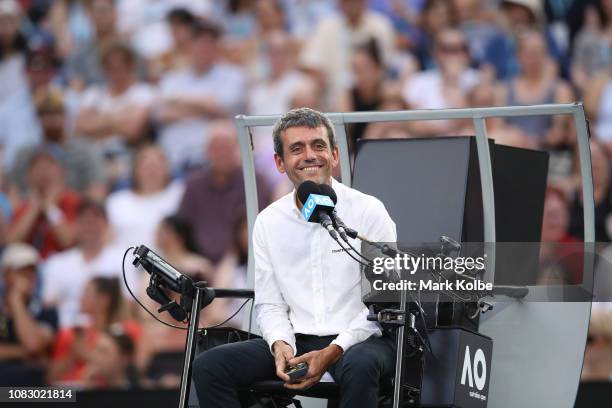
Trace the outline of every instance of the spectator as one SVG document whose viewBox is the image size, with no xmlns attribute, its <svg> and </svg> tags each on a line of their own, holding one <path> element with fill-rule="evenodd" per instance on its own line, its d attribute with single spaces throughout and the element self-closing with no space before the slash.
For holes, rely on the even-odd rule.
<svg viewBox="0 0 612 408">
<path fill-rule="evenodd" d="M 383 122 L 369 123 L 363 136 L 364 139 L 385 139 L 408 138 L 412 136 L 410 128 L 410 123 L 405 121 L 393 121 L 389 122 Z M 407 105 L 402 96 L 401 84 L 392 82 L 384 84 L 382 91 L 382 99 L 377 109 L 384 111 L 392 111 L 407 110 Z"/>
<path fill-rule="evenodd" d="M 498 79 L 507 80 L 515 76 L 519 70 L 519 64 L 516 53 L 517 39 L 521 34 L 527 31 L 541 31 L 545 34 L 546 48 L 553 60 L 558 63 L 547 66 L 556 76 L 559 72 L 558 62 L 562 61 L 563 57 L 555 39 L 549 29 L 546 30 L 541 0 L 502 0 L 501 5 L 500 25 L 503 30 L 491 39 L 486 47 L 484 64 L 492 66 Z"/>
<path fill-rule="evenodd" d="M 519 74 L 499 89 L 498 104 L 509 106 L 534 104 L 567 103 L 573 101 L 573 94 L 568 84 L 557 76 L 554 69 L 550 68 L 553 63 L 548 54 L 546 40 L 540 32 L 528 31 L 519 36 L 517 47 L 517 55 L 520 69 Z M 552 147 L 563 146 L 569 143 L 568 118 L 562 115 L 546 116 L 512 117 L 506 118 L 506 123 L 517 127 L 521 130 L 538 145 Z"/>
<path fill-rule="evenodd" d="M 371 39 L 368 43 L 357 48 L 353 53 L 351 63 L 352 67 L 353 85 L 341 94 L 337 105 L 340 112 L 361 111 L 372 111 L 377 110 L 382 101 L 383 85 L 385 78 L 385 69 L 383 65 L 379 48 L 375 40 Z M 369 124 L 365 123 L 352 124 L 348 129 L 348 133 L 351 144 L 351 150 L 354 151 L 357 140 L 363 137 Z"/>
<path fill-rule="evenodd" d="M 172 46 L 172 36 L 166 18 L 171 10 L 178 7 L 187 8 L 195 15 L 201 16 L 209 14 L 212 8 L 212 2 L 207 0 L 117 0 L 118 20 L 118 30 L 129 39 L 132 46 L 141 57 L 148 61 L 157 58 L 170 50 Z"/>
<path fill-rule="evenodd" d="M 205 130 L 210 119 L 238 113 L 245 89 L 245 81 L 242 72 L 236 67 L 221 60 L 221 52 L 219 43 L 221 34 L 217 26 L 207 21 L 202 21 L 194 25 L 194 39 L 191 51 L 189 69 L 170 72 L 163 77 L 160 83 L 161 100 L 158 109 L 158 119 L 161 123 L 159 138 L 159 142 L 167 154 L 172 171 L 181 171 L 202 163 L 201 146 L 205 143 L 208 132 Z"/>
<path fill-rule="evenodd" d="M 540 253 L 540 270 L 537 278 L 538 284 L 582 284 L 582 271 L 584 264 L 582 243 L 575 237 L 569 234 L 570 217 L 569 208 L 569 203 L 562 191 L 553 187 L 548 187 L 545 198 Z"/>
<path fill-rule="evenodd" d="M 67 188 L 65 181 L 65 168 L 63 164 L 65 160 L 63 153 L 57 146 L 42 146 L 33 153 L 28 164 L 27 177 L 27 199 L 17 207 L 8 234 L 8 242 L 28 242 L 38 249 L 42 257 L 46 258 L 56 252 L 71 247 L 75 242 L 74 225 L 80 200 L 79 194 Z"/>
<path fill-rule="evenodd" d="M 25 64 L 26 39 L 20 30 L 21 15 L 18 3 L 13 0 L 0 1 L 0 138 L 0 168 L 8 169 L 12 166 L 14 157 L 20 148 L 38 143 L 40 137 L 35 126 L 28 126 L 34 115 L 27 108 L 30 101 L 29 88 L 25 72 Z"/>
<path fill-rule="evenodd" d="M 436 37 L 435 42 L 434 54 L 438 68 L 414 74 L 404 85 L 403 96 L 411 109 L 438 109 L 466 107 L 468 94 L 479 80 L 477 71 L 470 68 L 470 59 L 469 50 L 462 32 L 456 29 L 448 28 L 440 31 Z M 419 135 L 432 136 L 456 134 L 457 121 L 439 120 L 440 121 L 417 122 L 411 125 L 415 133 Z"/>
<path fill-rule="evenodd" d="M 601 141 L 606 148 L 607 157 L 612 157 L 612 66 L 611 66 L 596 75 L 587 83 L 584 95 L 584 108 L 589 119 L 594 122 L 593 128 L 597 139 Z"/>
<path fill-rule="evenodd" d="M 247 105 L 247 112 L 252 115 L 261 115 L 280 114 L 290 109 L 291 99 L 298 90 L 302 82 L 308 79 L 305 75 L 295 69 L 291 41 L 288 35 L 280 30 L 268 35 L 265 41 L 265 51 L 263 59 L 269 62 L 269 72 L 266 77 L 253 84 L 248 94 Z M 252 129 L 256 166 L 264 172 L 266 176 L 273 180 L 280 179 L 271 158 L 273 153 L 272 139 L 270 135 L 271 127 L 257 127 Z"/>
<path fill-rule="evenodd" d="M 82 320 L 74 326 L 61 329 L 55 341 L 51 363 L 47 375 L 49 383 L 58 384 L 82 384 L 86 379 L 86 367 L 91 358 L 101 334 L 118 325 L 135 343 L 139 340 L 141 333 L 140 325 L 136 322 L 126 318 L 119 280 L 115 277 L 94 277 L 86 285 L 81 298 L 81 306 Z"/>
<path fill-rule="evenodd" d="M 231 228 L 239 217 L 245 210 L 245 200 L 244 183 L 240 163 L 240 154 L 236 136 L 236 130 L 232 122 L 226 120 L 214 122 L 210 127 L 210 133 L 207 152 L 209 167 L 192 173 L 187 182 L 185 193 L 182 198 L 178 214 L 193 226 L 196 242 L 199 248 L 199 252 L 215 263 L 219 262 L 231 246 L 232 235 Z M 270 188 L 263 178 L 257 177 L 259 208 L 264 208 L 270 201 Z"/>
<path fill-rule="evenodd" d="M 121 328 L 116 326 L 111 328 L 108 332 L 101 333 L 92 351 L 85 369 L 83 384 L 86 389 L 131 389 L 140 387 L 137 373 L 135 367 L 135 346 L 134 342 L 129 335 L 125 334 Z"/>
<path fill-rule="evenodd" d="M 9 245 L 4 252 L 0 264 L 4 289 L 0 312 L 0 386 L 41 386 L 45 384 L 44 375 L 48 353 L 48 349 L 53 340 L 54 333 L 57 327 L 57 314 L 55 310 L 42 308 L 40 304 L 34 297 L 36 279 L 36 270 L 39 260 L 39 256 L 36 250 L 28 245 L 19 243 Z"/>
<path fill-rule="evenodd" d="M 88 16 L 93 26 L 93 36 L 88 40 L 77 45 L 66 61 L 65 66 L 66 76 L 69 82 L 70 87 L 79 91 L 91 85 L 104 83 L 104 75 L 101 60 L 100 52 L 105 49 L 111 44 L 119 40 L 119 36 L 116 29 L 117 13 L 114 0 L 93 0 L 87 3 L 87 8 Z"/>
<path fill-rule="evenodd" d="M 165 216 L 175 213 L 183 192 L 183 183 L 171 181 L 167 159 L 163 151 L 157 145 L 145 145 L 137 151 L 134 161 L 132 176 L 132 184 L 130 188 L 114 192 L 107 198 L 106 207 L 109 221 L 116 238 L 116 244 L 121 248 L 126 249 L 131 246 L 137 246 L 143 244 L 153 248 L 154 244 L 155 231 L 161 221 Z"/>
<path fill-rule="evenodd" d="M 208 281 L 211 286 L 214 279 L 212 265 L 207 259 L 198 254 L 197 246 L 193 238 L 190 224 L 178 216 L 174 215 L 164 217 L 156 231 L 156 245 L 167 261 L 183 272 L 197 281 Z"/>
<path fill-rule="evenodd" d="M 391 22 L 381 14 L 368 10 L 366 0 L 339 0 L 340 14 L 323 19 L 319 24 L 314 34 L 305 44 L 300 57 L 301 66 L 317 74 L 328 90 L 327 99 L 328 104 L 338 97 L 338 92 L 347 87 L 347 80 L 350 74 L 350 52 L 358 46 L 366 43 L 371 38 L 375 38 L 380 47 L 383 64 L 387 66 L 395 52 L 395 40 L 393 28 Z"/>
<path fill-rule="evenodd" d="M 98 276 L 119 278 L 121 273 L 121 262 L 124 248 L 120 248 L 112 244 L 107 218 L 103 206 L 93 201 L 84 200 L 79 207 L 76 223 L 76 235 L 77 245 L 73 248 L 56 254 L 50 257 L 43 268 L 43 299 L 46 304 L 56 307 L 59 313 L 60 327 L 67 327 L 74 326 L 78 320 L 81 300 L 86 283 L 92 278 Z M 133 275 L 133 268 L 128 268 L 128 281 L 131 287 L 135 288 L 138 281 Z"/>
<path fill-rule="evenodd" d="M 94 147 L 79 139 L 70 137 L 66 133 L 66 116 L 64 100 L 61 91 L 55 88 L 45 87 L 37 91 L 34 96 L 34 101 L 43 136 L 43 145 L 57 151 L 65 159 L 66 171 L 66 182 L 69 188 L 90 197 L 97 199 L 103 199 L 106 194 L 106 187 L 104 183 L 104 176 L 103 161 L 100 154 Z M 41 147 L 30 147 L 20 150 L 12 170 L 12 179 L 14 184 L 19 187 L 22 194 L 27 190 L 27 168 L 32 156 Z"/>
<path fill-rule="evenodd" d="M 426 0 L 423 6 L 423 9 L 420 16 L 419 29 L 416 34 L 414 52 L 417 59 L 422 70 L 429 70 L 436 67 L 436 62 L 432 53 L 434 46 L 434 40 L 437 33 L 447 28 L 454 27 L 456 20 L 456 13 L 453 1 L 443 0 Z"/>
<path fill-rule="evenodd" d="M 137 81 L 135 73 L 136 54 L 128 47 L 117 42 L 108 46 L 102 53 L 102 62 L 107 80 L 107 85 L 89 87 L 83 94 L 77 119 L 75 132 L 79 135 L 86 136 L 93 139 L 102 151 L 107 161 L 107 175 L 111 186 L 118 181 L 126 178 L 129 172 L 131 157 L 131 150 L 145 140 L 148 127 L 149 112 L 154 96 L 152 88 L 148 85 Z"/>
<path fill-rule="evenodd" d="M 588 6 L 584 14 L 584 25 L 575 38 L 572 60 L 571 75 L 572 82 L 576 87 L 581 95 L 588 89 L 593 76 L 607 69 L 612 61 L 612 55 L 610 51 L 610 42 L 609 33 L 612 26 L 612 2 L 600 0 Z"/>
<path fill-rule="evenodd" d="M 165 53 L 160 56 L 149 61 L 147 72 L 149 77 L 152 81 L 157 82 L 164 73 L 173 70 L 186 69 L 189 65 L 189 57 L 193 39 L 193 25 L 196 21 L 196 17 L 187 8 L 177 8 L 170 10 L 166 18 L 172 37 L 173 43 L 173 47 Z"/>
</svg>

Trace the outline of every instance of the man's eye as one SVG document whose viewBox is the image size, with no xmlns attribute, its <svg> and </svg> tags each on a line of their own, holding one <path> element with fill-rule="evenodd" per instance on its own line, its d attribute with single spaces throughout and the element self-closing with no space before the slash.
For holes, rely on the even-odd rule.
<svg viewBox="0 0 612 408">
<path fill-rule="evenodd" d="M 315 147 L 318 150 L 324 150 L 326 147 L 326 145 L 322 143 L 318 143 L 320 144 L 316 144 Z"/>
<path fill-rule="evenodd" d="M 301 151 L 301 147 L 293 147 L 289 150 L 293 153 L 299 153 Z"/>
</svg>

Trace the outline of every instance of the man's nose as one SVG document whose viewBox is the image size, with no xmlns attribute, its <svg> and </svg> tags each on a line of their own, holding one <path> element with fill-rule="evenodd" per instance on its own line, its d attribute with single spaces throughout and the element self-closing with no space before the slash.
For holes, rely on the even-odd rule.
<svg viewBox="0 0 612 408">
<path fill-rule="evenodd" d="M 316 161 L 317 159 L 316 152 L 310 146 L 306 146 L 306 147 L 304 151 L 305 160 L 310 161 Z"/>
</svg>

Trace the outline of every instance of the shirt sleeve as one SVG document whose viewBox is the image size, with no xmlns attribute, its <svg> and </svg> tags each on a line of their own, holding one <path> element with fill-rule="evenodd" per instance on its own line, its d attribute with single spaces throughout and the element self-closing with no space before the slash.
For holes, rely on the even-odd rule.
<svg viewBox="0 0 612 408">
<path fill-rule="evenodd" d="M 383 203 L 373 197 L 371 202 L 366 209 L 364 216 L 364 234 L 373 241 L 378 242 L 382 242 L 395 243 L 397 235 L 396 232 L 396 226 L 386 210 Z M 368 309 L 364 306 L 360 313 L 351 320 L 349 327 L 338 335 L 332 342 L 342 348 L 344 352 L 354 345 L 364 341 L 372 335 L 380 337 L 382 332 L 378 323 L 367 321 Z"/>
<path fill-rule="evenodd" d="M 255 266 L 254 277 L 255 304 L 256 318 L 263 337 L 271 348 L 275 341 L 280 340 L 284 341 L 291 346 L 295 356 L 297 353 L 295 342 L 295 337 L 292 325 L 289 319 L 289 308 L 282 295 L 274 273 L 265 239 L 263 228 L 261 224 L 261 217 L 258 217 L 255 223 L 253 234 L 253 245 Z"/>
</svg>

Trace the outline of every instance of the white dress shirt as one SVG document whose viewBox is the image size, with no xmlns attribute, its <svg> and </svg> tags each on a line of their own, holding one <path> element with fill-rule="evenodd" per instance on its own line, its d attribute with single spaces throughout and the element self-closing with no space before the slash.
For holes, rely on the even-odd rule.
<svg viewBox="0 0 612 408">
<path fill-rule="evenodd" d="M 359 264 L 344 253 L 321 225 L 305 221 L 295 203 L 295 190 L 270 205 L 259 214 L 256 220 L 253 233 L 253 242 L 255 262 L 255 305 L 257 321 L 264 338 L 270 346 L 277 340 L 282 340 L 289 344 L 296 354 L 295 333 L 323 336 L 328 335 L 338 335 L 333 342 L 346 351 L 352 346 L 365 340 L 372 335 L 380 337 L 381 331 L 378 323 L 367 321 L 368 311 L 361 299 L 361 276 Z M 332 185 L 338 197 L 336 210 L 345 224 L 374 241 L 396 242 L 396 228 L 382 202 L 374 197 L 362 193 L 333 180 Z M 355 239 L 351 244 L 359 251 L 360 245 Z"/>
</svg>

